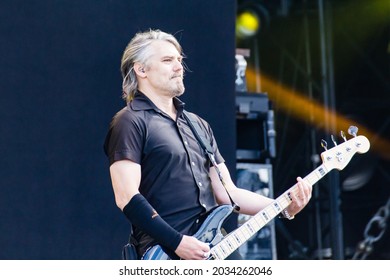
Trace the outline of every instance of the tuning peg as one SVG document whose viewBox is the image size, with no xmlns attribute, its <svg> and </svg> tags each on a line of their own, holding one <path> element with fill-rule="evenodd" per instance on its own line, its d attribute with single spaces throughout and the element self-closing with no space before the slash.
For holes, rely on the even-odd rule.
<svg viewBox="0 0 390 280">
<path fill-rule="evenodd" d="M 340 134 L 342 138 L 343 138 L 345 142 L 347 141 L 346 136 L 343 130 L 342 132 L 341 130 Z"/>
<path fill-rule="evenodd" d="M 327 143 L 323 138 L 321 141 L 321 145 L 324 150 L 326 151 L 327 149 Z"/>
<path fill-rule="evenodd" d="M 350 126 L 348 129 L 348 133 L 353 136 L 355 137 L 357 136 L 358 128 L 355 126 Z"/>
<path fill-rule="evenodd" d="M 338 145 L 333 135 L 331 135 L 331 139 L 335 146 L 337 146 Z"/>
</svg>

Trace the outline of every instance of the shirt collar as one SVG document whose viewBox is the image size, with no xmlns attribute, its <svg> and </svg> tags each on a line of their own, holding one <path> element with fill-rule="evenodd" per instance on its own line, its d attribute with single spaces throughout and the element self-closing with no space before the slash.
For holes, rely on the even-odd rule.
<svg viewBox="0 0 390 280">
<path fill-rule="evenodd" d="M 134 96 L 132 100 L 129 104 L 129 105 L 132 109 L 136 111 L 147 110 L 154 110 L 158 112 L 162 111 L 161 110 L 157 108 L 157 107 L 146 95 L 139 91 L 137 91 Z M 180 100 L 179 98 L 175 97 L 174 96 L 173 102 L 179 116 L 183 112 L 185 103 Z"/>
</svg>

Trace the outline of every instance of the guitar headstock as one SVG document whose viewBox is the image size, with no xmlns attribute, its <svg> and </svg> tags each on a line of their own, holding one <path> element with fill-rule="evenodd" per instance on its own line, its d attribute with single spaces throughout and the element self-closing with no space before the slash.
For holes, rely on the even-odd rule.
<svg viewBox="0 0 390 280">
<path fill-rule="evenodd" d="M 354 136 L 354 137 L 348 140 L 346 138 L 343 132 L 341 132 L 344 142 L 337 145 L 333 137 L 331 138 L 335 145 L 332 149 L 326 149 L 326 143 L 324 140 L 321 145 L 327 150 L 321 154 L 321 156 L 323 163 L 328 170 L 335 169 L 342 170 L 347 166 L 349 162 L 356 153 L 362 154 L 367 152 L 370 147 L 370 143 L 368 139 L 364 136 L 360 135 L 358 136 L 356 135 L 357 129 L 356 127 L 351 127 L 348 132 Z"/>
</svg>

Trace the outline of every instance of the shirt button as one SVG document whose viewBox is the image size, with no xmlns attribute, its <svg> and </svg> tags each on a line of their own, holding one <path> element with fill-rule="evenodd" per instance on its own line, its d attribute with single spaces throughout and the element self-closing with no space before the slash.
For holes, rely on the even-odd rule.
<svg viewBox="0 0 390 280">
<path fill-rule="evenodd" d="M 198 184 L 201 188 L 202 184 L 201 181 L 200 183 L 199 181 Z"/>
<path fill-rule="evenodd" d="M 194 166 L 195 166 L 195 164 L 192 160 L 191 164 Z"/>
<path fill-rule="evenodd" d="M 185 143 L 183 144 L 188 145 L 188 142 L 186 141 L 183 142 Z"/>
<path fill-rule="evenodd" d="M 205 209 L 206 208 L 206 204 L 203 203 L 202 205 Z"/>
<path fill-rule="evenodd" d="M 199 219 L 198 220 L 197 218 L 196 223 L 199 223 Z"/>
</svg>

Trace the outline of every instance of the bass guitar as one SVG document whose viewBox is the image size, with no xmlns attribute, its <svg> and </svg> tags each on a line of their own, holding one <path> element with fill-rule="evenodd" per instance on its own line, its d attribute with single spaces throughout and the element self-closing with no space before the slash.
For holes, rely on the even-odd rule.
<svg viewBox="0 0 390 280">
<path fill-rule="evenodd" d="M 215 208 L 208 216 L 194 236 L 199 240 L 210 245 L 210 253 L 209 260 L 223 260 L 247 241 L 255 234 L 274 218 L 278 216 L 291 202 L 290 194 L 296 191 L 296 185 L 295 185 L 275 199 L 272 203 L 252 217 L 237 229 L 224 236 L 221 229 L 224 222 L 234 210 L 231 205 L 222 205 Z M 370 147 L 370 141 L 364 136 L 356 136 L 357 128 L 352 126 L 348 131 L 354 138 L 347 140 L 343 132 L 341 132 L 344 142 L 338 146 L 334 140 L 335 147 L 329 149 L 322 143 L 325 150 L 321 155 L 322 164 L 304 178 L 309 184 L 313 185 L 325 176 L 329 172 L 334 169 L 341 170 L 345 168 L 356 153 L 366 153 Z M 172 259 L 163 249 L 160 245 L 155 245 L 147 250 L 142 258 L 144 260 L 167 260 Z"/>
</svg>

